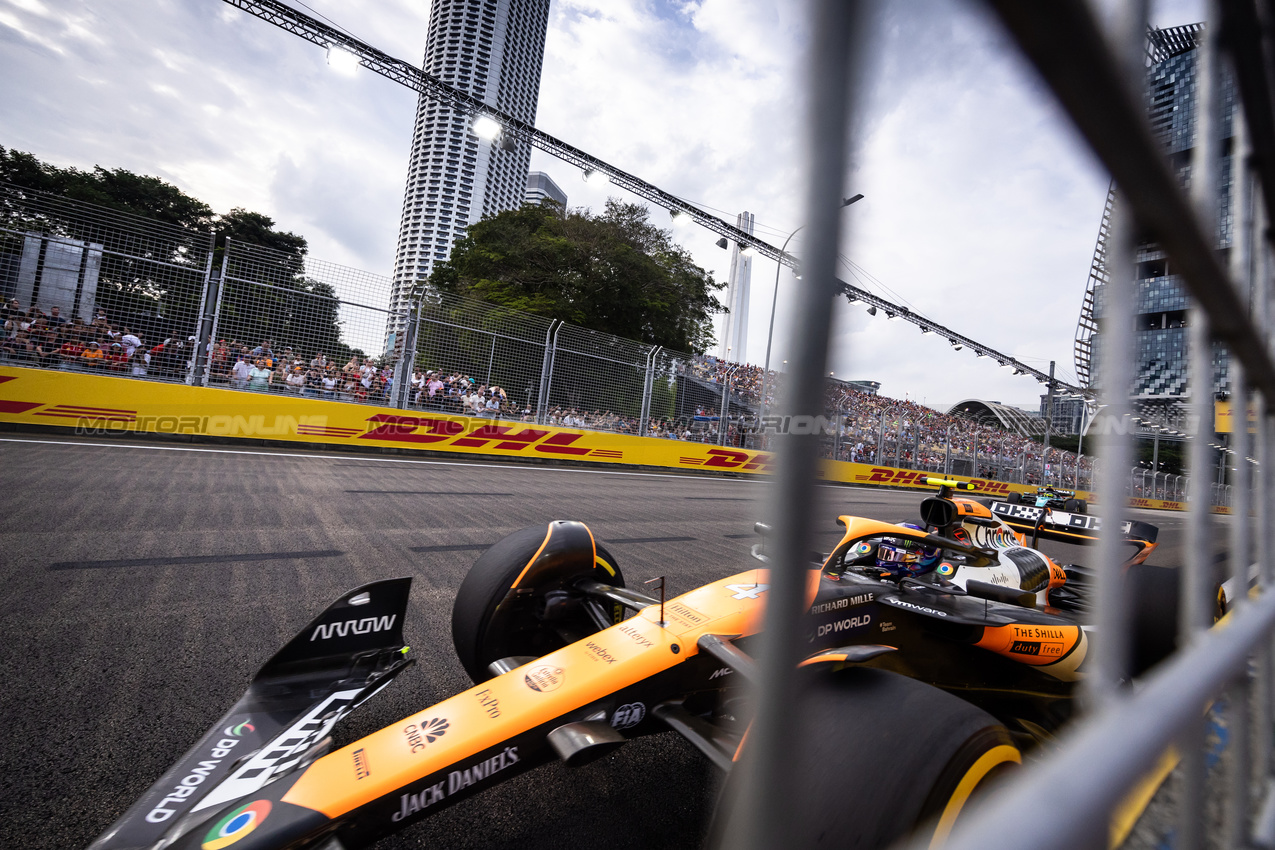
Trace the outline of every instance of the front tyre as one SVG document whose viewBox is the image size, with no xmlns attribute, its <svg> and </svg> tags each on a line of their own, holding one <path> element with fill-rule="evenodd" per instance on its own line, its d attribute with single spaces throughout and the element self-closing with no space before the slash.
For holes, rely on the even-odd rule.
<svg viewBox="0 0 1275 850">
<path fill-rule="evenodd" d="M 817 674 L 804 679 L 802 699 L 794 701 L 796 740 L 791 777 L 797 784 L 791 797 L 793 834 L 789 847 L 843 847 L 870 850 L 888 847 L 910 834 L 926 841 L 942 841 L 965 811 L 969 798 L 1021 763 L 1021 755 L 1006 729 L 991 715 L 951 694 L 895 673 L 867 668 L 852 668 L 837 673 Z M 751 754 L 746 749 L 727 781 L 726 796 L 750 779 Z M 713 830 L 719 838 L 731 835 L 720 813 Z"/>
<path fill-rule="evenodd" d="M 462 583 L 453 605 L 452 634 L 457 656 L 475 684 L 491 678 L 489 663 L 510 656 L 540 657 L 600 629 L 585 606 L 603 604 L 604 616 L 613 623 L 623 619 L 623 608 L 616 603 L 591 601 L 574 588 L 579 580 L 590 579 L 623 588 L 624 578 L 610 553 L 596 542 L 585 524 L 572 521 L 557 521 L 516 532 L 498 542 L 480 556 Z"/>
</svg>

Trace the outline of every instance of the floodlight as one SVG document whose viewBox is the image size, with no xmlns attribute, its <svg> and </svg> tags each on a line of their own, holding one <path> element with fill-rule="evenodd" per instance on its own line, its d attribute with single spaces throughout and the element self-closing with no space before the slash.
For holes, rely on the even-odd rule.
<svg viewBox="0 0 1275 850">
<path fill-rule="evenodd" d="M 479 115 L 474 120 L 472 124 L 472 131 L 479 137 L 485 140 L 491 140 L 500 134 L 502 128 L 499 122 L 487 115 Z"/>
<path fill-rule="evenodd" d="M 336 45 L 329 45 L 327 52 L 327 62 L 333 70 L 343 75 L 352 76 L 356 72 L 360 65 L 359 57 L 350 51 Z"/>
</svg>

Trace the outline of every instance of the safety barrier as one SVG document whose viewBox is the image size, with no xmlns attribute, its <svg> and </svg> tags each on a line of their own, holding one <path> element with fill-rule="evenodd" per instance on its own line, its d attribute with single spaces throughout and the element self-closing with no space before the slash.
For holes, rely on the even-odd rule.
<svg viewBox="0 0 1275 850">
<path fill-rule="evenodd" d="M 93 374 L 0 366 L 0 423 L 69 427 L 86 436 L 125 432 L 282 441 L 299 443 L 407 449 L 720 472 L 763 474 L 771 469 L 772 453 L 749 449 L 504 420 L 448 415 L 325 400 L 320 398 L 131 380 Z M 929 473 L 868 464 L 824 459 L 818 476 L 824 481 L 894 488 L 920 488 Z M 1013 492 L 1035 492 L 1033 486 L 953 474 L 952 479 L 974 484 L 974 495 L 1005 496 Z M 1185 503 L 1150 499 L 1130 499 L 1131 506 L 1163 510 L 1185 510 Z M 1076 498 L 1090 500 L 1095 494 L 1078 489 Z"/>
</svg>

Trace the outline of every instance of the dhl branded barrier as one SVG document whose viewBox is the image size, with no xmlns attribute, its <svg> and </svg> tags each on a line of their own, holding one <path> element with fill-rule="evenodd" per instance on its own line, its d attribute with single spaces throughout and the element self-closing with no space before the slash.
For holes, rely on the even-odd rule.
<svg viewBox="0 0 1275 850">
<path fill-rule="evenodd" d="M 529 457 L 757 474 L 768 470 L 769 453 L 721 448 L 702 444 L 625 435 L 337 402 L 302 396 L 166 384 L 73 372 L 4 367 L 0 369 L 0 422 L 71 427 L 83 434 L 133 432 L 177 434 L 352 446 L 369 446 L 516 457 Z"/>
<path fill-rule="evenodd" d="M 373 446 L 501 456 L 538 458 L 755 474 L 769 472 L 770 453 L 688 442 L 379 407 L 298 396 L 158 383 L 82 373 L 0 366 L 0 423 L 74 427 L 82 433 L 147 432 L 353 446 Z M 819 475 L 825 481 L 902 488 L 920 488 L 928 473 L 825 459 Z M 995 496 L 1035 490 L 1032 486 L 961 476 L 949 477 L 974 484 L 974 493 Z M 1134 498 L 1133 506 L 1165 510 L 1185 510 L 1185 503 Z M 1092 493 L 1077 491 L 1077 499 L 1092 499 Z"/>
</svg>

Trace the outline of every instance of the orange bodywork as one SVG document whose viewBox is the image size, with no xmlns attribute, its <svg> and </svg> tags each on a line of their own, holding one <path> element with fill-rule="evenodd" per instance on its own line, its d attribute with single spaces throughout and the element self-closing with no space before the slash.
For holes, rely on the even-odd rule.
<svg viewBox="0 0 1275 850">
<path fill-rule="evenodd" d="M 704 634 L 749 635 L 761 630 L 769 571 L 754 570 L 726 578 L 669 600 L 664 607 L 666 623 L 660 626 L 660 605 L 651 606 L 616 625 L 463 692 L 315 761 L 286 793 L 283 801 L 314 809 L 332 819 L 509 740 L 527 730 L 549 722 L 672 667 L 698 654 L 697 640 Z M 807 608 L 818 588 L 818 571 L 812 571 L 807 593 Z"/>
<path fill-rule="evenodd" d="M 1087 651 L 1087 637 L 1081 627 L 1070 625 L 1013 624 L 997 627 L 985 627 L 983 636 L 975 645 L 1024 664 L 1035 666 L 1046 666 L 1060 664 L 1072 671 L 1078 667 Z"/>
</svg>

